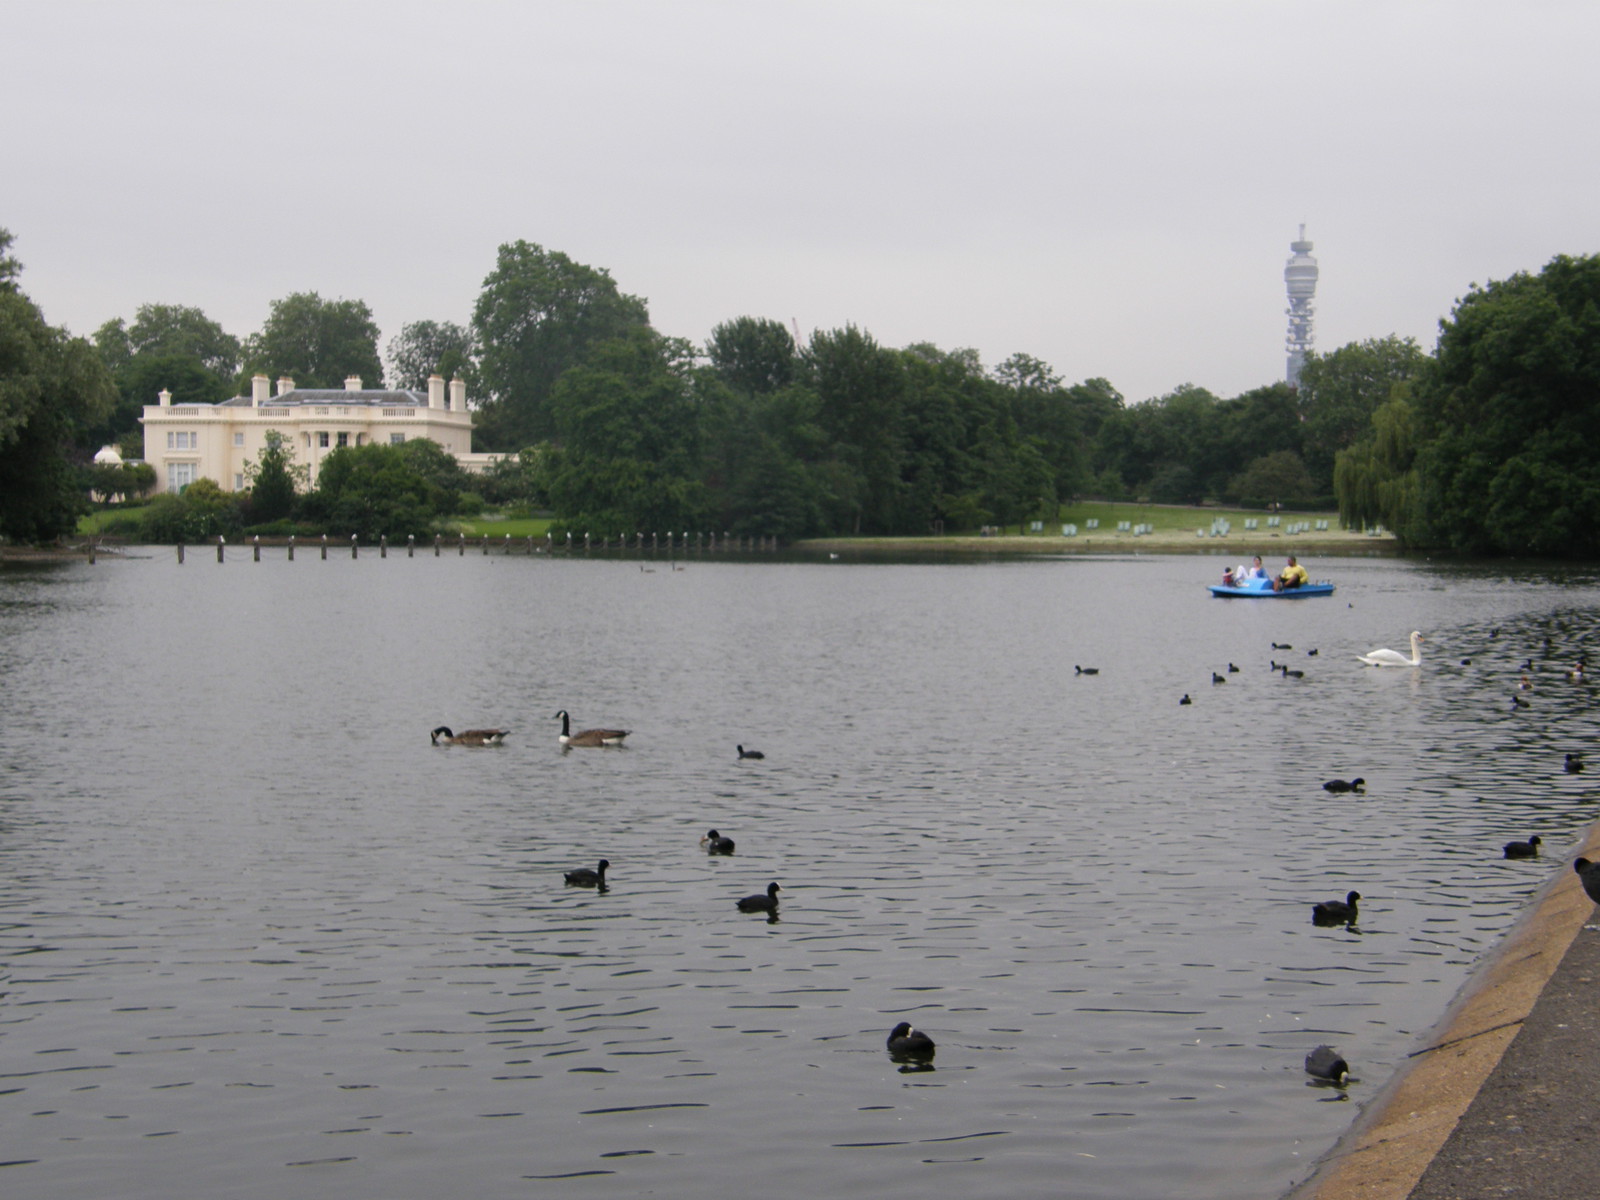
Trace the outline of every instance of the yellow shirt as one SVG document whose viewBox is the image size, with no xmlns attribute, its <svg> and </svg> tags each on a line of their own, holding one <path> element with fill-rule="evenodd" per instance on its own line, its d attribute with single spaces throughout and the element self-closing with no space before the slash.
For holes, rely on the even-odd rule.
<svg viewBox="0 0 1600 1200">
<path fill-rule="evenodd" d="M 1304 585 L 1310 580 L 1304 567 L 1297 563 L 1285 567 L 1279 578 L 1287 585 Z"/>
</svg>

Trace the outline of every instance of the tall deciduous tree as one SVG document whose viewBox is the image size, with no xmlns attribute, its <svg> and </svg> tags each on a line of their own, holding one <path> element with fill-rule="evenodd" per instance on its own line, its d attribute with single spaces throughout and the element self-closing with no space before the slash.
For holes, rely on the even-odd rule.
<svg viewBox="0 0 1600 1200">
<path fill-rule="evenodd" d="M 1416 394 L 1426 442 L 1416 462 L 1421 489 L 1421 517 L 1414 528 L 1400 530 L 1409 539 L 1466 551 L 1592 557 L 1600 554 L 1600 381 L 1600 256 L 1558 256 L 1537 275 L 1523 273 L 1469 292 L 1441 327 L 1434 371 Z"/>
<path fill-rule="evenodd" d="M 473 313 L 473 332 L 479 348 L 479 379 L 482 397 L 477 420 L 479 439 L 487 449 L 515 450 L 551 438 L 556 430 L 549 403 L 556 382 L 565 371 L 583 362 L 595 346 L 649 324 L 645 300 L 619 292 L 607 271 L 579 264 L 564 254 L 521 240 L 500 246 L 495 268 L 486 279 Z"/>
<path fill-rule="evenodd" d="M 745 316 L 717 325 L 707 343 L 707 352 L 712 366 L 720 378 L 736 391 L 748 395 L 767 394 L 794 382 L 797 365 L 797 347 L 789 329 L 776 320 Z"/>
<path fill-rule="evenodd" d="M 390 368 L 388 380 L 390 387 L 425 392 L 430 377 L 437 374 L 446 379 L 468 376 L 472 367 L 474 354 L 472 334 L 468 329 L 450 322 L 423 320 L 406 324 L 388 344 L 387 353 Z"/>
<path fill-rule="evenodd" d="M 117 395 L 108 371 L 91 343 L 50 326 L 17 284 L 18 268 L 0 266 L 0 535 L 22 541 L 39 541 L 70 533 L 87 503 L 79 474 L 68 458 L 79 433 L 105 419 Z M 0 228 L 0 264 L 16 262 L 8 255 L 13 235 Z"/>
<path fill-rule="evenodd" d="M 1332 494 L 1332 474 L 1336 454 L 1366 434 L 1372 414 L 1388 399 L 1395 386 L 1416 379 L 1428 358 L 1413 339 L 1392 336 L 1348 344 L 1327 354 L 1309 353 L 1301 370 L 1298 394 L 1303 430 L 1302 454 L 1319 496 Z"/>
<path fill-rule="evenodd" d="M 132 357 L 147 355 L 181 356 L 194 359 L 224 382 L 232 379 L 238 369 L 241 352 L 240 342 L 198 308 L 180 305 L 146 304 L 138 308 L 134 321 L 127 331 L 128 347 Z"/>
<path fill-rule="evenodd" d="M 628 334 L 594 348 L 587 363 L 565 371 L 552 392 L 550 407 L 560 445 L 550 470 L 550 499 L 557 513 L 574 527 L 601 535 L 700 528 L 706 505 L 699 483 L 699 425 L 690 387 L 691 347 L 638 327 Z"/>
<path fill-rule="evenodd" d="M 367 304 L 358 300 L 324 300 L 315 292 L 293 294 L 272 302 L 270 312 L 261 330 L 247 338 L 243 348 L 244 366 L 239 390 L 248 391 L 248 376 L 258 373 L 273 377 L 287 375 L 301 388 L 342 388 L 347 377 L 359 376 L 366 386 L 378 386 L 383 377 L 377 346 L 379 331 Z"/>
</svg>

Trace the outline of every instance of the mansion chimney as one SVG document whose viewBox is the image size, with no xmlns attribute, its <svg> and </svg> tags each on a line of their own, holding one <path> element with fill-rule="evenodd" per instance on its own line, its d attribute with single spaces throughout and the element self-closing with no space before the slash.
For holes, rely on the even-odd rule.
<svg viewBox="0 0 1600 1200">
<path fill-rule="evenodd" d="M 267 376 L 259 373 L 252 376 L 251 385 L 252 405 L 259 408 L 267 404 L 270 394 L 270 382 Z"/>
<path fill-rule="evenodd" d="M 429 376 L 427 385 L 428 409 L 443 409 L 445 405 L 445 382 L 442 376 L 436 373 Z"/>
<path fill-rule="evenodd" d="M 464 413 L 467 407 L 466 398 L 466 382 L 457 378 L 451 380 L 449 385 L 450 399 L 450 408 L 457 413 Z"/>
<path fill-rule="evenodd" d="M 286 375 L 278 377 L 277 384 L 277 390 L 276 394 L 281 397 L 293 391 L 295 388 L 294 380 Z"/>
</svg>

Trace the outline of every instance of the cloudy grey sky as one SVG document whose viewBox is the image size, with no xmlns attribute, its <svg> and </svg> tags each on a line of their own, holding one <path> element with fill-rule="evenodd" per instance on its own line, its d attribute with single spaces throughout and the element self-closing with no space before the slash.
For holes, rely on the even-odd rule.
<svg viewBox="0 0 1600 1200">
<path fill-rule="evenodd" d="M 198 306 L 241 338 L 259 328 L 272 300 L 300 290 L 367 301 L 387 339 L 413 319 L 467 321 L 499 244 L 523 238 L 608 270 L 623 290 L 646 298 L 657 329 L 702 343 L 716 323 L 746 314 L 797 322 L 803 332 L 855 323 L 885 344 L 975 348 L 989 366 L 1020 350 L 1044 359 L 1069 381 L 1104 375 L 1134 402 L 1191 382 L 1228 396 L 1283 377 L 1287 246 L 1303 221 L 1319 262 L 1317 348 L 1397 333 L 1432 347 L 1439 321 L 1469 286 L 1600 248 L 1600 154 L 1595 154 L 1600 7 L 1591 0 L 1055 0 L 659 0 L 649 3 L 561 0 L 255 0 L 0 0 L 6 67 L 0 74 L 0 224 L 14 233 L 25 288 L 52 321 L 83 335 L 149 301 Z"/>
</svg>

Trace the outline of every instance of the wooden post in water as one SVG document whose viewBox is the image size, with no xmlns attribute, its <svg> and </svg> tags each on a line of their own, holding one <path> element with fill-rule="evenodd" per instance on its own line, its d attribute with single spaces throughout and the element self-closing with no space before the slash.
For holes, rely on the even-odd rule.
<svg viewBox="0 0 1600 1200">
<path fill-rule="evenodd" d="M 253 553 L 253 561 L 260 562 L 260 538 L 258 534 L 253 537 L 253 543 L 252 547 Z"/>
<path fill-rule="evenodd" d="M 439 557 L 441 553 L 442 534 L 435 534 L 434 545 L 435 557 Z"/>
<path fill-rule="evenodd" d="M 380 558 L 387 558 L 387 538 L 385 533 L 384 535 L 380 535 Z"/>
<path fill-rule="evenodd" d="M 291 562 L 294 561 L 295 545 L 295 537 L 292 533 L 288 538 L 287 547 L 287 560 Z"/>
<path fill-rule="evenodd" d="M 221 564 L 224 560 L 224 550 L 225 540 L 223 536 L 219 535 L 217 542 L 217 561 Z"/>
<path fill-rule="evenodd" d="M 177 560 L 180 565 L 184 563 L 185 557 L 185 548 L 181 541 L 177 546 Z"/>
<path fill-rule="evenodd" d="M 464 557 L 466 545 L 466 535 L 462 532 L 459 536 L 459 544 L 458 557 Z"/>
<path fill-rule="evenodd" d="M 408 544 L 407 548 L 408 552 L 408 558 L 414 557 L 415 539 L 415 535 L 408 535 Z"/>
<path fill-rule="evenodd" d="M 505 535 L 505 553 L 508 557 L 511 553 L 511 549 L 512 539 L 509 533 Z"/>
<path fill-rule="evenodd" d="M 358 534 L 351 534 L 351 543 L 352 559 L 357 558 Z"/>
<path fill-rule="evenodd" d="M 88 542 L 87 551 L 88 561 L 90 565 L 94 565 L 96 560 L 96 547 L 95 543 L 92 539 Z"/>
<path fill-rule="evenodd" d="M 327 557 L 328 541 L 328 536 L 324 533 L 321 537 L 321 546 L 320 551 L 322 560 L 326 561 Z"/>
</svg>

